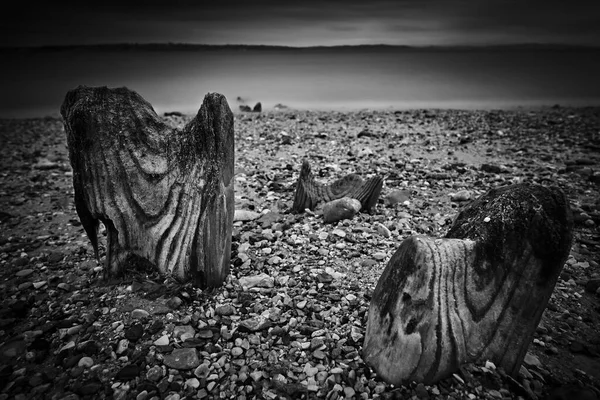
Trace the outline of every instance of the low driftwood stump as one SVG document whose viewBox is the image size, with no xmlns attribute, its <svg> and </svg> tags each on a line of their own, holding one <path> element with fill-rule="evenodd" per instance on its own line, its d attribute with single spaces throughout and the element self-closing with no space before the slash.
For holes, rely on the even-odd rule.
<svg viewBox="0 0 600 400">
<path fill-rule="evenodd" d="M 451 375 L 461 364 L 489 360 L 513 375 L 517 373 L 570 250 L 573 225 L 570 208 L 564 194 L 557 188 L 547 188 L 537 185 L 519 184 L 492 190 L 468 205 L 460 212 L 445 238 L 435 239 L 422 236 L 412 236 L 404 240 L 389 262 L 378 282 L 371 301 L 362 358 L 387 381 L 396 385 L 411 379 L 429 384 Z"/>
<path fill-rule="evenodd" d="M 328 202 L 346 197 L 352 198 L 361 202 L 361 210 L 370 211 L 376 204 L 382 188 L 383 183 L 383 179 L 378 176 L 373 177 L 365 181 L 359 175 L 352 173 L 345 176 L 328 185 L 321 184 L 315 181 L 311 168 L 307 160 L 304 160 L 301 167 L 301 171 L 297 183 L 292 212 L 301 213 L 306 209 L 313 210 L 319 203 Z"/>
<path fill-rule="evenodd" d="M 197 115 L 182 129 L 171 128 L 159 118 L 150 104 L 135 92 L 126 88 L 80 87 L 68 92 L 61 107 L 72 168 L 76 211 L 98 257 L 98 234 L 99 220 L 107 229 L 106 272 L 111 275 L 121 272 L 130 254 L 146 259 L 163 273 L 184 280 L 191 280 L 200 287 L 213 287 L 221 285 L 229 271 L 232 224 L 234 211 L 234 141 L 233 116 L 224 96 L 216 93 L 207 94 Z"/>
</svg>

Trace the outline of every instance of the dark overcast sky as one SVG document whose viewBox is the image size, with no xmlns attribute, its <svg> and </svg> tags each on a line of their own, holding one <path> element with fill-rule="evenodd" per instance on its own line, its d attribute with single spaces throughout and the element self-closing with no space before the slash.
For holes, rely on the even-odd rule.
<svg viewBox="0 0 600 400">
<path fill-rule="evenodd" d="M 45 1 L 43 5 L 22 1 L 11 4 L 18 8 L 14 11 L 5 10 L 0 17 L 0 46 L 27 46 L 114 43 L 159 43 L 166 42 L 212 44 L 255 44 L 296 46 L 374 44 L 427 45 L 473 45 L 527 43 L 558 43 L 600 45 L 600 15 L 595 4 L 598 0 L 529 0 L 369 0 L 351 1 L 331 0 L 269 1 L 257 0 L 233 1 L 221 0 L 205 1 L 173 0 L 169 1 L 135 0 L 59 1 Z"/>
</svg>

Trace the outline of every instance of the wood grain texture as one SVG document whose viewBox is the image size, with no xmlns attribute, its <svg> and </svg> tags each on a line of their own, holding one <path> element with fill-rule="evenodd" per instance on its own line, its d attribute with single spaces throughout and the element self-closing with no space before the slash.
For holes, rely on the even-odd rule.
<svg viewBox="0 0 600 400">
<path fill-rule="evenodd" d="M 132 254 L 146 259 L 162 272 L 184 280 L 192 280 L 200 287 L 220 286 L 229 271 L 229 264 L 234 206 L 233 188 L 234 149 L 233 116 L 224 96 L 216 93 L 207 94 L 196 116 L 182 130 L 169 127 L 157 115 L 150 104 L 137 93 L 126 88 L 87 87 L 81 86 L 68 92 L 61 108 L 72 167 L 76 209 L 85 230 L 97 254 L 98 250 L 98 227 L 101 220 L 107 229 L 106 272 L 117 275 L 125 266 L 125 260 Z"/>
<path fill-rule="evenodd" d="M 412 236 L 404 240 L 390 260 L 378 282 L 371 302 L 362 358 L 388 382 L 398 384 L 408 380 L 432 383 L 449 376 L 463 363 L 490 360 L 511 374 L 517 373 L 570 250 L 573 224 L 568 203 L 561 189 L 522 184 L 490 191 L 463 209 L 445 238 L 438 239 L 421 236 Z"/>
<path fill-rule="evenodd" d="M 301 171 L 297 182 L 296 189 L 292 211 L 298 213 L 304 212 L 307 208 L 312 210 L 320 203 L 339 199 L 344 197 L 348 197 L 359 200 L 362 206 L 361 210 L 365 210 L 370 211 L 376 204 L 382 188 L 383 183 L 383 179 L 378 176 L 373 177 L 365 181 L 361 177 L 356 174 L 349 174 L 338 180 L 328 185 L 321 184 L 315 181 L 311 168 L 307 160 L 303 160 Z"/>
</svg>

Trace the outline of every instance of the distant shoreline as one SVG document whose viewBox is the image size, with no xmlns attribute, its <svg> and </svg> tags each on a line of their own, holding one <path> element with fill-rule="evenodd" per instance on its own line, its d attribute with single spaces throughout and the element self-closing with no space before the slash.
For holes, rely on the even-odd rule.
<svg viewBox="0 0 600 400">
<path fill-rule="evenodd" d="M 269 45 L 248 45 L 240 44 L 220 45 L 173 43 L 116 43 L 114 44 L 65 45 L 36 46 L 0 47 L 0 53 L 25 52 L 54 52 L 80 50 L 109 51 L 195 51 L 218 50 L 259 51 L 288 51 L 292 52 L 303 51 L 401 51 L 530 51 L 600 51 L 600 46 L 580 45 L 550 44 L 527 43 L 521 44 L 491 45 L 439 46 L 416 46 L 379 44 L 367 45 L 313 46 L 300 47 Z"/>
</svg>

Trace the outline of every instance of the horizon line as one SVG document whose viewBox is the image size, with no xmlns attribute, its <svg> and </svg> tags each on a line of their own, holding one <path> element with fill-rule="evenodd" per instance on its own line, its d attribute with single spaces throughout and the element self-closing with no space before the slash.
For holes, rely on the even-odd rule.
<svg viewBox="0 0 600 400">
<path fill-rule="evenodd" d="M 298 50 L 321 49 L 341 49 L 364 48 L 433 49 L 497 49 L 501 48 L 510 49 L 531 49 L 535 48 L 542 49 L 600 49 L 600 45 L 584 44 L 552 43 L 529 42 L 517 43 L 479 44 L 428 45 L 417 45 L 387 44 L 383 43 L 377 44 L 320 45 L 310 46 L 275 45 L 263 44 L 208 44 L 177 42 L 149 42 L 145 43 L 129 42 L 115 43 L 75 44 L 49 45 L 21 46 L 0 46 L 0 51 L 31 50 L 60 50 L 94 48 L 170 48 L 191 49 L 212 48 L 216 49 L 235 48 L 258 49 Z"/>
</svg>

